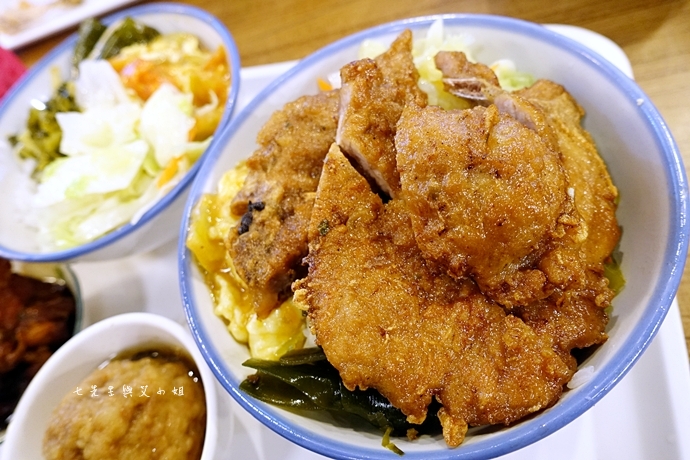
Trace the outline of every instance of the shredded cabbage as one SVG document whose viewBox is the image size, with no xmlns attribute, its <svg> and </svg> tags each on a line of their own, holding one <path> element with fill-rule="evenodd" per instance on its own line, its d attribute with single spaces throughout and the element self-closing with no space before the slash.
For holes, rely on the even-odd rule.
<svg viewBox="0 0 690 460">
<path fill-rule="evenodd" d="M 33 201 L 35 217 L 44 246 L 64 248 L 86 243 L 130 221 L 135 221 L 177 182 L 198 158 L 208 145 L 210 138 L 202 142 L 189 142 L 190 132 L 195 124 L 192 94 L 181 92 L 171 84 L 163 83 L 145 102 L 128 92 L 118 75 L 106 60 L 83 60 L 79 66 L 79 76 L 74 83 L 76 100 L 82 111 L 57 113 L 56 118 L 62 132 L 60 151 L 66 156 L 53 161 L 43 170 Z M 168 173 L 162 181 L 163 172 Z"/>
<path fill-rule="evenodd" d="M 467 108 L 468 104 L 463 100 L 447 92 L 444 88 L 442 81 L 442 74 L 435 64 L 434 58 L 439 51 L 463 51 L 470 62 L 477 62 L 474 53 L 474 38 L 468 34 L 451 33 L 445 29 L 443 19 L 437 19 L 430 27 L 425 36 L 414 40 L 412 53 L 415 65 L 419 73 L 418 85 L 428 96 L 428 103 L 448 109 L 459 108 Z M 491 64 L 490 68 L 494 71 L 502 88 L 509 91 L 514 91 L 529 86 L 534 83 L 534 78 L 529 74 L 517 70 L 514 61 L 507 59 L 501 59 Z M 387 50 L 387 46 L 375 40 L 365 40 L 361 45 L 359 51 L 359 58 L 374 58 Z M 334 86 L 339 87 L 340 83 L 338 78 Z M 329 75 L 329 79 L 333 82 L 333 78 Z"/>
</svg>

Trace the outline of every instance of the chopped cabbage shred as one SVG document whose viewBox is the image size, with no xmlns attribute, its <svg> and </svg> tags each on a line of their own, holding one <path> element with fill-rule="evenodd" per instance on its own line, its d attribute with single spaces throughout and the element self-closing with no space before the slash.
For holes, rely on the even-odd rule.
<svg viewBox="0 0 690 460">
<path fill-rule="evenodd" d="M 434 59 L 438 51 L 463 51 L 471 62 L 477 61 L 474 55 L 475 40 L 470 34 L 452 33 L 445 29 L 442 19 L 437 19 L 430 27 L 424 37 L 415 38 L 412 51 L 414 62 L 420 77 L 418 83 L 419 87 L 428 95 L 428 103 L 448 109 L 457 108 L 467 108 L 467 103 L 447 92 L 443 87 L 441 71 L 436 67 Z M 534 78 L 530 74 L 518 71 L 513 61 L 509 59 L 502 59 L 489 64 L 490 68 L 495 72 L 503 89 L 514 91 L 529 86 L 534 83 Z M 387 46 L 378 41 L 369 39 L 363 42 L 359 51 L 359 58 L 372 58 L 386 51 Z M 329 75 L 329 80 L 337 88 L 340 84 L 339 79 Z"/>
<path fill-rule="evenodd" d="M 108 61 L 102 60 L 83 60 L 79 67 L 79 76 L 75 81 L 75 97 L 82 112 L 57 113 L 56 118 L 62 132 L 60 150 L 65 156 L 54 161 L 46 167 L 40 179 L 33 202 L 36 213 L 35 219 L 44 245 L 52 247 L 67 248 L 90 241 L 128 222 L 136 222 L 157 200 L 174 186 L 204 150 L 210 141 L 189 142 L 189 134 L 195 124 L 194 109 L 191 94 L 181 92 L 171 84 L 162 84 L 145 103 L 129 93 Z M 164 182 L 155 179 L 174 161 L 176 174 Z"/>
</svg>

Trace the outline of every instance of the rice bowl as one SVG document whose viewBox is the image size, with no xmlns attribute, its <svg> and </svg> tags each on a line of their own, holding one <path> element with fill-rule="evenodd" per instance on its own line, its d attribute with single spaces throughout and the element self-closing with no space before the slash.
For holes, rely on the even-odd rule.
<svg viewBox="0 0 690 460">
<path fill-rule="evenodd" d="M 411 443 L 401 441 L 398 446 L 413 458 L 473 458 L 502 455 L 536 441 L 570 422 L 601 398 L 629 369 L 650 341 L 668 309 L 677 288 L 686 251 L 686 181 L 677 148 L 663 121 L 649 100 L 631 80 L 591 51 L 540 26 L 506 18 L 486 16 L 448 15 L 442 18 L 449 27 L 457 27 L 474 38 L 479 48 L 476 53 L 478 59 L 487 62 L 509 57 L 521 71 L 562 83 L 588 111 L 584 126 L 592 133 L 622 196 L 617 218 L 625 230 L 619 249 L 623 255 L 621 267 L 629 285 L 615 300 L 608 342 L 580 366 L 594 368 L 591 378 L 563 396 L 555 406 L 522 423 L 488 432 L 475 429 L 458 449 L 448 450 L 435 438 L 423 438 Z M 196 179 L 187 207 L 180 245 L 181 287 L 189 322 L 209 364 L 231 395 L 256 417 L 275 431 L 305 447 L 320 453 L 340 458 L 376 458 L 390 455 L 380 447 L 380 436 L 375 433 L 348 431 L 329 422 L 297 416 L 252 400 L 238 389 L 239 383 L 249 372 L 240 365 L 248 357 L 246 349 L 234 342 L 213 314 L 205 285 L 184 245 L 184 241 L 192 208 L 203 192 L 212 192 L 222 173 L 253 151 L 253 139 L 269 113 L 299 95 L 313 92 L 315 78 L 333 73 L 344 63 L 356 58 L 360 43 L 369 37 L 388 42 L 405 27 L 422 34 L 435 17 L 407 20 L 364 31 L 327 47 L 308 57 L 262 92 L 223 133 L 224 151 L 217 153 Z M 601 100 L 608 100 L 608 107 L 601 107 Z M 658 184 L 666 184 L 663 191 L 658 190 Z M 658 275 L 650 280 L 649 271 Z"/>
</svg>

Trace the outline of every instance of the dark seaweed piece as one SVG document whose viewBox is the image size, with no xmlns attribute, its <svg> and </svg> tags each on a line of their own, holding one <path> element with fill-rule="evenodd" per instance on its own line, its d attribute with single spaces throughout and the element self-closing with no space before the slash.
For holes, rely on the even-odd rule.
<svg viewBox="0 0 690 460">
<path fill-rule="evenodd" d="M 279 363 L 286 365 L 308 364 L 326 360 L 326 355 L 320 347 L 311 347 L 307 348 L 292 350 L 287 353 L 280 358 Z"/>
<path fill-rule="evenodd" d="M 91 18 L 81 22 L 78 32 L 78 38 L 73 51 L 72 62 L 73 68 L 77 68 L 79 63 L 89 55 L 107 27 L 96 18 Z"/>
<path fill-rule="evenodd" d="M 146 44 L 161 35 L 156 29 L 137 22 L 128 17 L 122 23 L 105 42 L 99 54 L 98 58 L 107 59 L 119 54 L 122 48 L 135 44 Z"/>
<path fill-rule="evenodd" d="M 241 383 L 240 389 L 254 397 L 270 404 L 277 405 L 306 410 L 319 410 L 319 407 L 301 392 L 292 386 L 273 376 L 261 373 L 257 373 L 249 377 Z"/>
<path fill-rule="evenodd" d="M 242 364 L 257 370 L 256 374 L 249 377 L 239 385 L 241 389 L 256 398 L 271 404 L 306 410 L 325 410 L 336 416 L 356 416 L 383 430 L 390 428 L 394 436 L 404 436 L 411 427 L 420 433 L 440 433 L 440 424 L 436 416 L 437 406 L 430 407 L 429 415 L 423 425 L 415 425 L 407 422 L 405 415 L 375 389 L 349 391 L 344 385 L 337 370 L 327 361 L 324 352 L 319 348 L 312 348 L 289 353 L 278 361 L 251 359 Z"/>
</svg>

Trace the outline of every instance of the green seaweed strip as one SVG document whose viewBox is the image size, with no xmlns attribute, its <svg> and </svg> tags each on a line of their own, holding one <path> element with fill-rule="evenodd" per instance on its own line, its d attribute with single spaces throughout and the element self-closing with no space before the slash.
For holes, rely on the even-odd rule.
<svg viewBox="0 0 690 460">
<path fill-rule="evenodd" d="M 272 376 L 258 373 L 243 381 L 240 385 L 240 389 L 250 395 L 260 400 L 270 404 L 306 410 L 317 410 L 320 408 L 301 392 L 293 387 Z"/>
<path fill-rule="evenodd" d="M 375 389 L 349 391 L 344 385 L 337 370 L 328 362 L 320 348 L 311 348 L 289 353 L 278 361 L 250 359 L 243 364 L 258 371 L 240 384 L 241 389 L 256 398 L 265 402 L 298 409 L 326 411 L 336 416 L 355 416 L 382 430 L 390 429 L 393 435 L 404 436 L 411 427 L 421 433 L 440 433 L 440 423 L 435 414 L 438 407 L 430 407 L 426 421 L 420 425 L 414 425 L 407 422 L 405 415 Z"/>
</svg>

